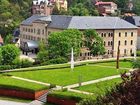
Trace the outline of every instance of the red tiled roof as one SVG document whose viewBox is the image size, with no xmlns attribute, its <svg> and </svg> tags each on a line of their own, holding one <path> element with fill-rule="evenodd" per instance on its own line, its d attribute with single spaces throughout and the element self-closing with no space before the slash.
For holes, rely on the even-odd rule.
<svg viewBox="0 0 140 105">
<path fill-rule="evenodd" d="M 106 4 L 112 4 L 114 2 L 98 2 L 94 5 Z"/>
</svg>

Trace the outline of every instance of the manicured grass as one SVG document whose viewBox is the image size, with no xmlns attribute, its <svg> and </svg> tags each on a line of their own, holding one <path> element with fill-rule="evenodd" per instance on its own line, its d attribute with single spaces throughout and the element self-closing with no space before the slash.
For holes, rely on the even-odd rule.
<svg viewBox="0 0 140 105">
<path fill-rule="evenodd" d="M 127 62 L 120 61 L 119 64 L 120 64 L 120 68 L 132 68 L 132 63 L 129 61 L 125 61 Z M 109 66 L 116 67 L 116 62 L 108 62 L 106 63 L 96 63 L 99 65 L 105 66 Z"/>
<path fill-rule="evenodd" d="M 42 82 L 54 84 L 63 86 L 73 84 L 78 83 L 79 79 L 79 76 L 83 77 L 82 78 L 83 83 L 85 81 L 93 80 L 105 77 L 114 75 L 119 74 L 125 70 L 120 70 L 118 71 L 114 68 L 102 67 L 98 67 L 90 64 L 90 65 L 81 66 L 77 67 L 74 68 L 74 72 L 73 70 L 72 72 L 70 68 L 59 69 L 51 70 L 41 70 L 35 71 L 19 72 L 14 72 L 9 74 L 17 76 L 30 79 L 40 81 Z"/>
<path fill-rule="evenodd" d="M 118 79 L 115 79 L 104 81 L 97 83 L 83 86 L 76 88 L 74 88 L 78 90 L 90 92 L 94 94 L 94 96 L 102 95 L 106 93 L 105 92 L 108 90 L 111 90 L 113 86 L 114 87 L 117 83 L 118 84 L 122 82 L 121 78 L 116 78 Z"/>
<path fill-rule="evenodd" d="M 10 88 L 17 89 L 27 90 L 31 91 L 35 91 L 45 89 L 49 87 L 46 87 L 46 86 L 33 83 L 24 81 L 11 78 L 6 76 L 0 75 L 0 87 Z"/>
</svg>

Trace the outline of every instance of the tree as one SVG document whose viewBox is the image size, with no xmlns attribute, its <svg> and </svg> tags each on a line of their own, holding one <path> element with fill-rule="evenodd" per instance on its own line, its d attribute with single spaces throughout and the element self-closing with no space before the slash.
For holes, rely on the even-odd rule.
<svg viewBox="0 0 140 105">
<path fill-rule="evenodd" d="M 95 30 L 89 29 L 90 30 L 85 30 L 84 32 L 86 43 L 85 45 L 90 49 L 92 54 L 95 55 L 103 55 L 105 52 L 104 43 L 103 45 L 103 40 L 98 34 Z"/>
<path fill-rule="evenodd" d="M 6 36 L 4 40 L 4 44 L 11 44 L 13 39 L 13 36 L 10 34 Z"/>
<path fill-rule="evenodd" d="M 71 58 L 70 57 L 71 49 L 73 47 L 75 55 L 76 57 L 80 52 L 80 44 L 82 41 L 82 34 L 79 30 L 75 29 L 67 29 L 69 30 L 65 30 L 61 32 L 55 32 L 50 34 L 52 35 L 49 35 L 48 42 L 49 57 L 50 59 L 54 59 L 58 58 L 63 57 L 67 59 Z"/>
<path fill-rule="evenodd" d="M 44 41 L 40 41 L 39 46 L 39 53 L 37 55 L 37 61 L 38 59 L 40 63 L 46 62 L 48 59 L 48 54 L 47 47 Z"/>
<path fill-rule="evenodd" d="M 13 61 L 18 57 L 19 57 L 20 53 L 19 47 L 18 49 L 15 45 L 9 44 L 8 45 L 2 46 L 1 50 L 2 48 L 2 64 L 4 65 L 8 64 L 12 64 Z"/>
<path fill-rule="evenodd" d="M 78 5 L 77 3 L 74 7 L 70 7 L 69 12 L 70 15 L 75 16 L 88 16 L 89 14 L 89 13 L 88 9 L 84 7 L 84 4 L 80 3 Z"/>
</svg>

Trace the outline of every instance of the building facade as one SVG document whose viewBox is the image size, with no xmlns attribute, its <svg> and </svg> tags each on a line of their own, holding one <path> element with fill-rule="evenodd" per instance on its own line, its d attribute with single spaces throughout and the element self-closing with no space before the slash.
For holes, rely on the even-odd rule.
<svg viewBox="0 0 140 105">
<path fill-rule="evenodd" d="M 133 25 L 118 17 L 101 17 L 81 16 L 66 16 L 56 15 L 52 15 L 50 16 L 33 16 L 29 18 L 22 22 L 20 27 L 21 33 L 21 47 L 23 46 L 24 48 L 24 43 L 31 40 L 37 41 L 44 40 L 47 42 L 48 37 L 50 34 L 50 33 L 58 31 L 62 31 L 66 29 L 78 29 L 81 31 L 83 31 L 87 29 L 93 29 L 97 31 L 99 35 L 103 38 L 104 44 L 106 51 L 106 55 L 110 57 L 116 57 L 117 55 L 118 44 L 120 47 L 120 56 L 130 56 L 136 50 L 135 47 L 137 39 L 137 27 Z M 81 50 L 81 52 L 80 56 L 85 58 L 85 59 L 89 58 L 88 59 L 92 58 L 92 55 L 91 55 L 89 50 L 83 47 Z"/>
<path fill-rule="evenodd" d="M 136 41 L 137 45 L 137 49 L 140 50 L 140 16 L 127 16 L 123 19 L 126 20 L 128 22 L 129 22 L 134 25 L 138 27 L 137 33 L 138 37 L 137 38 L 137 43 Z"/>
</svg>

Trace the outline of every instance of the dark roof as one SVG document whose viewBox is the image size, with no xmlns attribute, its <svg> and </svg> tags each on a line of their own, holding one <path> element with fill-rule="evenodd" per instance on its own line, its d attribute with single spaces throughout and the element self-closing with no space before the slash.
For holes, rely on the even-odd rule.
<svg viewBox="0 0 140 105">
<path fill-rule="evenodd" d="M 98 17 L 92 16 L 71 16 L 59 15 L 43 16 L 36 16 L 36 15 L 29 18 L 22 22 L 22 24 L 28 25 L 37 20 L 44 21 L 51 21 L 49 25 L 47 26 L 51 28 L 65 29 L 69 29 L 73 28 L 80 29 L 122 29 L 137 28 L 137 27 L 130 23 L 118 17 L 106 17 L 96 16 Z"/>
<path fill-rule="evenodd" d="M 140 16 L 128 16 L 123 19 L 126 20 L 128 22 L 132 23 L 132 24 L 137 26 L 140 27 Z"/>
<path fill-rule="evenodd" d="M 15 37 L 19 37 L 20 33 L 20 29 L 18 28 L 16 28 L 13 32 L 13 36 Z"/>
<path fill-rule="evenodd" d="M 98 16 L 99 17 L 84 16 L 79 17 L 81 16 L 75 16 L 71 19 L 73 20 L 70 22 L 69 28 L 85 29 L 124 29 L 133 28 L 137 28 L 137 27 L 129 23 L 118 17 L 100 17 Z"/>
<path fill-rule="evenodd" d="M 72 18 L 72 16 L 68 16 L 56 15 L 52 15 L 51 17 L 52 21 L 49 25 L 48 27 L 53 28 L 66 29 L 68 28 Z"/>
<path fill-rule="evenodd" d="M 34 15 L 30 17 L 25 20 L 20 24 L 25 25 L 33 25 L 31 24 L 35 21 L 44 21 L 48 22 L 46 21 L 51 21 L 51 16 L 44 16 L 38 15 Z"/>
</svg>

